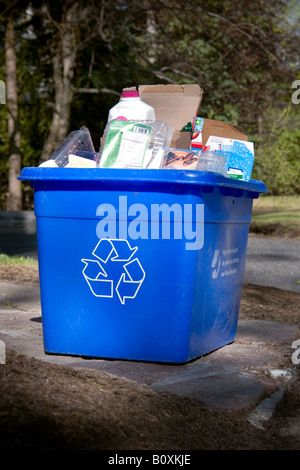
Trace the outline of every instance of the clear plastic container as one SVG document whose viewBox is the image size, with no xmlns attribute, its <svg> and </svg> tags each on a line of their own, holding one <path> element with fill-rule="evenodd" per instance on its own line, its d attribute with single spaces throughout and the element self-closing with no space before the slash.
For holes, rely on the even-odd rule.
<svg viewBox="0 0 300 470">
<path fill-rule="evenodd" d="M 154 121 L 156 122 L 151 122 L 151 130 L 149 142 L 146 153 L 145 158 L 145 163 L 144 168 L 149 169 L 155 169 L 162 168 L 166 159 L 173 132 L 170 128 L 165 121 L 159 120 Z"/>
<path fill-rule="evenodd" d="M 169 147 L 172 135 L 172 131 L 166 123 L 162 120 L 148 121 L 142 121 L 117 119 L 108 123 L 105 129 L 102 141 L 97 164 L 100 168 L 135 168 L 158 169 L 162 167 L 165 161 Z"/>
<path fill-rule="evenodd" d="M 199 154 L 199 158 L 196 170 L 201 171 L 208 171 L 222 174 L 223 176 L 227 176 L 226 161 L 226 154 L 221 152 L 213 151 L 201 151 Z"/>
<path fill-rule="evenodd" d="M 54 160 L 59 167 L 65 167 L 69 162 L 69 155 L 74 154 L 78 151 L 95 152 L 94 146 L 91 137 L 89 130 L 86 126 L 82 126 L 79 130 L 72 131 L 53 153 L 51 155 L 50 160 Z"/>
<path fill-rule="evenodd" d="M 155 121 L 155 113 L 154 108 L 147 104 L 142 101 L 139 95 L 139 91 L 123 91 L 120 100 L 114 107 L 110 109 L 108 116 L 108 122 L 114 119 L 123 119 L 132 120 Z"/>
</svg>

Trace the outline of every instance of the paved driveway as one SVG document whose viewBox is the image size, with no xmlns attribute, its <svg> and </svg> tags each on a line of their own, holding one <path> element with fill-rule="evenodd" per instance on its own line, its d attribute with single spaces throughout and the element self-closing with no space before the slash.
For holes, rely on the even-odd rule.
<svg viewBox="0 0 300 470">
<path fill-rule="evenodd" d="M 288 290 L 300 293 L 300 240 L 294 240 L 278 239 L 266 237 L 258 237 L 250 235 L 248 239 L 247 255 L 244 282 L 264 286 L 276 287 L 284 290 Z"/>
</svg>

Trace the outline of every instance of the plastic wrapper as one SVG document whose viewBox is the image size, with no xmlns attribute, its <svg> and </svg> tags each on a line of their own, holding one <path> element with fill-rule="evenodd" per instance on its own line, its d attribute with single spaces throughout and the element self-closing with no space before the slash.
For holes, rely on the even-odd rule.
<svg viewBox="0 0 300 470">
<path fill-rule="evenodd" d="M 168 152 L 172 135 L 172 131 L 165 121 L 160 120 L 150 121 L 143 121 L 121 120 L 117 119 L 108 123 L 105 129 L 101 144 L 97 166 L 101 168 L 156 169 L 162 168 Z"/>
<path fill-rule="evenodd" d="M 164 164 L 164 168 L 169 169 L 176 169 L 195 170 L 199 159 L 199 155 L 200 151 L 193 149 L 188 150 L 186 149 L 171 148 L 167 155 L 167 157 Z"/>
<path fill-rule="evenodd" d="M 86 126 L 82 126 L 79 130 L 72 131 L 67 137 L 51 155 L 50 159 L 55 161 L 58 167 L 66 167 L 69 163 L 69 158 L 68 158 L 70 154 L 75 155 L 77 151 L 91 152 L 95 153 L 94 145 L 93 144 L 89 130 Z"/>
<path fill-rule="evenodd" d="M 196 117 L 193 119 L 192 128 L 193 128 L 191 140 L 191 148 L 198 149 L 202 149 L 203 145 L 202 140 L 202 131 L 204 123 L 204 119 L 200 117 Z"/>
</svg>

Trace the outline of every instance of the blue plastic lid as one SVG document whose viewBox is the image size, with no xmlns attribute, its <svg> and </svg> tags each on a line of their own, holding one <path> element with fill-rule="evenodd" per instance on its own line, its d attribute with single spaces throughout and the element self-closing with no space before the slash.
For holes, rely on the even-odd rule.
<svg viewBox="0 0 300 470">
<path fill-rule="evenodd" d="M 265 185 L 262 181 L 254 180 L 246 181 L 229 178 L 216 173 L 211 172 L 184 170 L 160 169 L 153 170 L 145 169 L 136 169 L 138 170 L 128 169 L 72 168 L 25 167 L 22 171 L 18 179 L 24 181 L 81 181 L 116 182 L 131 183 L 133 182 L 147 184 L 145 183 L 168 184 L 180 184 L 214 186 L 228 188 L 234 188 L 249 191 L 264 193 L 268 192 Z"/>
</svg>

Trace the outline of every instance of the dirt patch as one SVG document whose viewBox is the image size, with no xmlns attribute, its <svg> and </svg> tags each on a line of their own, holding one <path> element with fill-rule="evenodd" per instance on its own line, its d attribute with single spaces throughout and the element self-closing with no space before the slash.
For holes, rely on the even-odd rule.
<svg viewBox="0 0 300 470">
<path fill-rule="evenodd" d="M 241 300 L 239 318 L 244 319 L 266 320 L 290 322 L 300 324 L 300 294 L 295 292 L 285 291 L 275 288 L 251 285 L 247 284 L 243 286 L 243 291 Z"/>
<path fill-rule="evenodd" d="M 249 229 L 249 233 L 257 235 L 261 235 L 281 238 L 296 239 L 300 239 L 300 227 L 296 225 L 292 225 L 288 226 L 284 224 L 277 223 L 273 223 L 259 222 L 251 221 Z"/>
<path fill-rule="evenodd" d="M 0 281 L 5 282 L 11 282 L 21 284 L 30 284 L 39 285 L 39 273 L 37 264 L 30 265 L 26 265 L 0 264 Z"/>
<path fill-rule="evenodd" d="M 258 430 L 248 423 L 244 414 L 237 412 L 213 412 L 200 403 L 168 394 L 157 394 L 145 386 L 101 372 L 76 370 L 64 367 L 51 365 L 19 355 L 10 351 L 8 355 L 7 364 L 0 369 L 1 396 L 0 407 L 0 449 L 79 450 L 138 450 L 147 450 L 242 449 L 299 449 L 300 441 L 294 437 L 282 435 L 282 431 L 291 416 L 300 411 L 299 394 L 299 379 L 286 393 L 285 398 L 277 408 L 275 415 L 264 431 Z"/>
<path fill-rule="evenodd" d="M 32 450 L 195 450 L 263 449 L 268 450 L 300 450 L 299 422 L 300 418 L 300 381 L 299 374 L 287 383 L 283 398 L 277 405 L 272 417 L 265 425 L 265 430 L 256 429 L 247 420 L 249 409 L 237 412 L 212 411 L 204 404 L 166 393 L 156 393 L 146 386 L 99 371 L 81 370 L 45 363 L 8 350 L 6 364 L 0 366 L 0 450 L 22 449 Z M 283 321 L 298 323 L 300 294 L 270 288 L 244 285 L 239 318 Z M 0 270 L 0 280 L 20 281 L 38 284 L 38 269 L 36 265 L 23 267 L 2 266 Z"/>
</svg>

